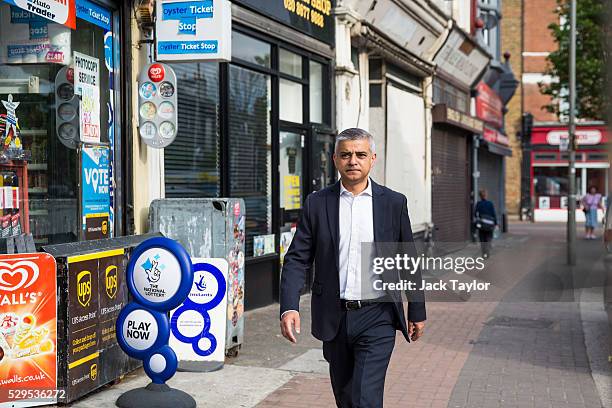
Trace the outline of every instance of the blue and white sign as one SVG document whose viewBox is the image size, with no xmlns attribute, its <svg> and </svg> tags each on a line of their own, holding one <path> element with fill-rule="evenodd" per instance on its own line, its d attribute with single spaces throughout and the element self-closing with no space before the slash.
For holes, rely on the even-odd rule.
<svg viewBox="0 0 612 408">
<path fill-rule="evenodd" d="M 157 4 L 156 33 L 156 52 L 158 61 L 195 61 L 200 60 L 231 61 L 231 3 L 227 0 L 207 0 L 195 1 L 173 0 L 158 0 Z"/>
<path fill-rule="evenodd" d="M 76 5 L 76 16 L 79 18 L 89 22 L 102 28 L 108 31 L 112 30 L 111 29 L 111 14 L 110 10 L 101 7 L 96 4 L 91 2 L 87 0 L 77 0 Z"/>
<path fill-rule="evenodd" d="M 171 328 L 170 345 L 175 351 L 179 361 L 198 362 L 213 361 L 223 364 L 225 356 L 225 332 L 226 326 L 228 261 L 221 258 L 195 258 L 191 260 L 194 265 L 194 281 L 190 292 L 183 304 L 171 313 L 170 324 Z"/>
<path fill-rule="evenodd" d="M 82 224 L 84 230 L 86 225 L 86 219 L 90 217 L 108 216 L 110 209 L 110 195 L 109 158 L 110 152 L 108 146 L 83 146 L 81 158 L 81 167 L 82 199 L 81 203 L 82 209 Z"/>
<path fill-rule="evenodd" d="M 154 383 L 163 384 L 174 375 L 178 366 L 176 354 L 168 344 L 170 333 L 170 326 L 167 312 L 175 308 L 185 301 L 193 284 L 193 266 L 186 250 L 175 241 L 164 237 L 157 237 L 146 240 L 137 247 L 132 254 L 126 271 L 128 288 L 134 300 L 123 308 L 117 320 L 116 329 L 118 343 L 129 356 L 142 360 L 145 371 Z"/>
</svg>

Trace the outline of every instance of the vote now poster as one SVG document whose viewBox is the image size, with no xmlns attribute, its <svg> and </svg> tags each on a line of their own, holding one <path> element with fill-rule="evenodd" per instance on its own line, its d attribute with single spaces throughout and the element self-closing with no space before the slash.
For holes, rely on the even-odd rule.
<svg viewBox="0 0 612 408">
<path fill-rule="evenodd" d="M 110 235 L 109 221 L 110 213 L 110 150 L 108 146 L 83 146 L 81 153 L 81 194 L 82 230 L 84 239 L 88 240 L 108 238 Z"/>
</svg>

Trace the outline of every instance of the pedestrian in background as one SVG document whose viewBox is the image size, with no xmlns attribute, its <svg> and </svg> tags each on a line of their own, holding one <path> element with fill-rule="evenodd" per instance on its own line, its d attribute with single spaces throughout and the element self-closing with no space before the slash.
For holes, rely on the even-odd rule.
<svg viewBox="0 0 612 408">
<path fill-rule="evenodd" d="M 597 217 L 598 213 L 598 209 L 603 209 L 602 204 L 602 195 L 598 193 L 597 187 L 591 186 L 588 193 L 582 198 L 582 204 L 586 219 L 585 228 L 585 239 L 596 239 L 594 232 L 597 227 L 598 223 Z"/>
<path fill-rule="evenodd" d="M 486 259 L 490 256 L 491 243 L 495 229 L 497 225 L 497 219 L 494 205 L 491 201 L 487 200 L 487 191 L 482 188 L 479 192 L 480 201 L 477 204 L 475 209 L 476 225 L 479 234 L 479 238 L 481 245 L 482 256 Z"/>
</svg>

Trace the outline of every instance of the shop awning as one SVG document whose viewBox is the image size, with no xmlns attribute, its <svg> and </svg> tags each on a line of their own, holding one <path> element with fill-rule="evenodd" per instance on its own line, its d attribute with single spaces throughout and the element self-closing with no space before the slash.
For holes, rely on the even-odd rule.
<svg viewBox="0 0 612 408">
<path fill-rule="evenodd" d="M 512 150 L 508 147 L 500 145 L 496 143 L 488 142 L 486 142 L 488 150 L 492 153 L 505 156 L 511 157 L 512 155 Z"/>
</svg>

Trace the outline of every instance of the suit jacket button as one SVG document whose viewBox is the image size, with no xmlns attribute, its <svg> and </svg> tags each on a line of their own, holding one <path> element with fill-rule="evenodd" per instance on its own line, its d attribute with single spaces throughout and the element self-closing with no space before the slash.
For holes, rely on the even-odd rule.
<svg viewBox="0 0 612 408">
<path fill-rule="evenodd" d="M 336 291 L 336 295 L 339 296 L 340 295 L 340 291 L 338 291 L 340 290 Z"/>
</svg>

